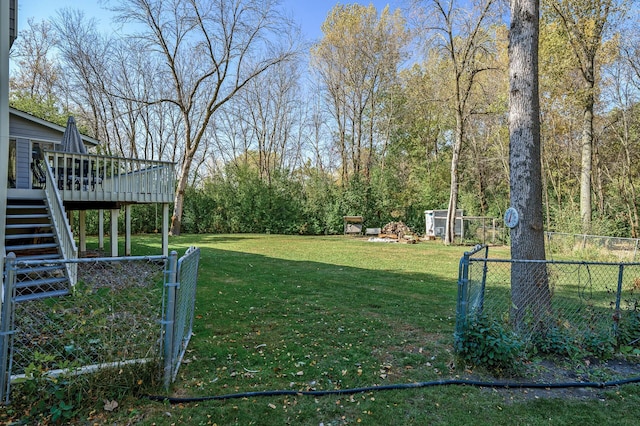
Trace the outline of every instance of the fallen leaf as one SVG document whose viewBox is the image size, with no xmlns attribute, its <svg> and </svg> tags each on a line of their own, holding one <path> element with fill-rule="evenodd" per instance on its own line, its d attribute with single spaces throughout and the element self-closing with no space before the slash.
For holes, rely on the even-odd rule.
<svg viewBox="0 0 640 426">
<path fill-rule="evenodd" d="M 118 406 L 118 404 L 116 400 L 109 401 L 105 399 L 104 402 L 104 410 L 107 411 L 111 412 L 115 410 Z"/>
</svg>

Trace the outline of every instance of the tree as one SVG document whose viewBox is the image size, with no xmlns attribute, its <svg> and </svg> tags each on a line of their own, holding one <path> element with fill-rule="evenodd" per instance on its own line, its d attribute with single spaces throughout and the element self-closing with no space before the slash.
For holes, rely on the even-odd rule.
<svg viewBox="0 0 640 426">
<path fill-rule="evenodd" d="M 33 18 L 29 18 L 27 29 L 20 31 L 20 37 L 16 40 L 12 57 L 17 58 L 16 75 L 10 78 L 10 91 L 14 92 L 20 92 L 41 102 L 46 102 L 47 99 L 55 97 L 56 85 L 60 76 L 60 71 L 58 66 L 50 57 L 57 40 L 51 24 L 46 21 L 38 23 L 34 22 Z"/>
<path fill-rule="evenodd" d="M 583 87 L 579 93 L 583 112 L 581 143 L 580 209 L 583 232 L 590 232 L 592 215 L 591 186 L 593 155 L 594 131 L 594 108 L 596 97 L 597 67 L 597 59 L 612 15 L 616 9 L 617 0 L 544 0 L 550 12 L 558 19 L 564 29 L 583 81 Z"/>
<path fill-rule="evenodd" d="M 603 96 L 607 104 L 612 106 L 613 110 L 605 116 L 605 124 L 602 137 L 596 147 L 602 146 L 596 157 L 597 164 L 602 171 L 604 187 L 610 187 L 606 205 L 610 209 L 614 209 L 614 216 L 623 216 L 626 227 L 632 238 L 640 238 L 639 182 L 640 172 L 640 139 L 640 103 L 640 97 L 636 88 L 633 83 L 633 77 L 634 71 L 625 58 L 621 58 L 603 71 Z"/>
<path fill-rule="evenodd" d="M 66 9 L 61 11 L 54 23 L 58 39 L 57 46 L 61 63 L 61 72 L 65 76 L 61 80 L 62 89 L 66 105 L 73 105 L 82 112 L 82 118 L 91 124 L 92 135 L 106 142 L 104 148 L 110 150 L 110 118 L 119 115 L 117 103 L 104 94 L 108 92 L 106 85 L 111 81 L 108 71 L 109 59 L 114 57 L 112 48 L 113 44 L 111 39 L 104 37 L 95 30 L 96 24 L 94 19 L 86 19 L 82 12 Z M 119 129 L 112 122 L 112 128 Z"/>
<path fill-rule="evenodd" d="M 114 9 L 121 21 L 141 24 L 144 28 L 138 35 L 151 55 L 157 55 L 159 76 L 165 85 L 166 92 L 159 99 L 139 99 L 147 104 L 161 103 L 169 104 L 179 112 L 184 137 L 171 228 L 171 233 L 176 236 L 180 233 L 185 191 L 194 159 L 215 113 L 251 81 L 273 66 L 291 59 L 297 54 L 296 39 L 292 36 L 290 22 L 278 13 L 275 0 L 219 0 L 215 1 L 193 0 L 186 1 L 170 0 L 122 0 L 119 7 Z"/>
<path fill-rule="evenodd" d="M 390 112 L 392 124 L 390 143 L 386 152 L 386 158 L 382 159 L 384 166 L 384 175 L 398 181 L 390 192 L 400 195 L 406 200 L 403 207 L 409 208 L 413 206 L 427 209 L 446 208 L 449 190 L 448 180 L 450 157 L 447 147 L 446 133 L 451 121 L 451 113 L 442 106 L 440 100 L 445 98 L 449 92 L 449 86 L 441 80 L 447 66 L 445 61 L 429 61 L 401 71 L 399 87 L 391 100 L 394 105 Z M 385 198 L 389 199 L 391 194 L 384 194 Z"/>
<path fill-rule="evenodd" d="M 493 59 L 495 51 L 488 27 L 497 15 L 494 7 L 498 2 L 494 0 L 484 0 L 474 3 L 474 7 L 470 9 L 456 6 L 456 0 L 428 0 L 424 11 L 426 20 L 427 36 L 435 34 L 434 42 L 438 48 L 433 52 L 443 51 L 450 61 L 453 87 L 452 99 L 450 103 L 455 115 L 455 127 L 452 148 L 450 175 L 450 193 L 447 214 L 447 223 L 444 242 L 449 245 L 453 242 L 455 234 L 455 221 L 458 201 L 459 185 L 459 164 L 467 123 L 471 115 L 475 112 L 472 100 L 472 94 L 477 85 L 477 80 L 481 74 L 494 68 Z M 424 1 L 419 1 L 415 3 L 418 7 Z"/>
<path fill-rule="evenodd" d="M 242 152 L 237 154 L 246 157 L 250 151 L 257 153 L 254 157 L 260 178 L 269 183 L 275 170 L 293 170 L 299 165 L 301 144 L 299 139 L 299 130 L 301 123 L 301 111 L 302 107 L 299 63 L 292 61 L 275 66 L 250 82 L 242 92 L 225 106 L 225 113 L 229 114 L 226 129 L 236 133 L 239 127 L 243 130 L 240 135 L 244 140 Z M 218 135 L 223 139 L 233 139 L 233 133 L 229 135 Z M 221 150 L 233 152 L 225 147 L 221 147 Z M 233 162 L 237 163 L 237 159 L 233 158 Z"/>
<path fill-rule="evenodd" d="M 536 321 L 549 306 L 551 298 L 545 264 L 518 263 L 518 260 L 545 259 L 542 205 L 541 149 L 540 138 L 540 113 L 538 83 L 539 0 L 511 0 L 511 20 L 509 36 L 509 78 L 510 86 L 509 109 L 510 169 L 510 194 L 511 206 L 519 215 L 519 222 L 511 230 L 511 256 L 516 262 L 511 265 L 512 318 L 517 326 L 521 326 L 526 315 L 531 313 Z"/>
<path fill-rule="evenodd" d="M 27 29 L 20 30 L 20 35 L 12 49 L 12 56 L 16 62 L 16 74 L 9 79 L 10 87 L 10 105 L 16 108 L 60 125 L 65 125 L 68 117 L 68 111 L 62 111 L 59 89 L 61 74 L 60 67 L 52 58 L 52 52 L 57 42 L 57 38 L 54 30 L 49 22 L 45 21 L 37 23 L 30 17 Z"/>
<path fill-rule="evenodd" d="M 368 181 L 377 139 L 376 128 L 381 115 L 380 111 L 381 97 L 389 89 L 395 78 L 408 38 L 405 22 L 398 9 L 392 13 L 387 5 L 379 15 L 373 4 L 367 7 L 357 4 L 334 6 L 322 26 L 323 39 L 311 49 L 313 64 L 324 86 L 327 102 L 337 128 L 335 136 L 341 161 L 341 176 L 343 184 L 347 183 L 350 177 L 362 173 L 365 181 Z"/>
<path fill-rule="evenodd" d="M 565 232 L 582 232 L 580 220 L 571 219 L 579 216 L 580 162 L 580 122 L 578 101 L 575 94 L 580 92 L 581 82 L 575 70 L 575 63 L 571 49 L 567 49 L 567 41 L 561 25 L 556 21 L 551 20 L 543 13 L 540 20 L 539 79 L 541 103 L 541 138 L 543 142 L 543 176 L 547 229 L 552 231 L 553 225 Z"/>
</svg>

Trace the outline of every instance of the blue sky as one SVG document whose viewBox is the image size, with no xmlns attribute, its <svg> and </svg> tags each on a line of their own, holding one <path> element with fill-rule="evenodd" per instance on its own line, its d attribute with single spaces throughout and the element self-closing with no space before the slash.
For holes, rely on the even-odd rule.
<svg viewBox="0 0 640 426">
<path fill-rule="evenodd" d="M 304 34 L 310 39 L 314 40 L 321 37 L 320 27 L 332 7 L 338 3 L 344 4 L 349 3 L 359 3 L 365 5 L 374 4 L 379 11 L 388 4 L 393 9 L 400 7 L 403 0 L 340 1 L 332 0 L 282 0 L 282 6 L 300 26 Z M 26 28 L 28 19 L 32 17 L 36 22 L 55 16 L 58 10 L 67 8 L 83 10 L 87 18 L 95 18 L 107 29 L 109 25 L 109 19 L 107 13 L 100 6 L 101 2 L 97 0 L 92 1 L 64 0 L 18 0 L 19 13 L 19 28 Z"/>
</svg>

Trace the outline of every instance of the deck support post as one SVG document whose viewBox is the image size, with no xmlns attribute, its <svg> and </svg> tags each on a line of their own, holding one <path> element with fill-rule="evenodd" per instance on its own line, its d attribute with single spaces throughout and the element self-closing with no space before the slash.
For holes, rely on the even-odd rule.
<svg viewBox="0 0 640 426">
<path fill-rule="evenodd" d="M 98 214 L 99 218 L 98 219 L 98 246 L 99 250 L 104 251 L 104 211 L 103 209 L 99 209 Z"/>
<path fill-rule="evenodd" d="M 169 203 L 163 203 L 162 208 L 162 253 L 164 256 L 168 256 L 168 245 L 169 223 Z"/>
<path fill-rule="evenodd" d="M 79 249 L 80 253 L 86 253 L 86 210 L 80 210 L 79 213 Z"/>
<path fill-rule="evenodd" d="M 118 223 L 119 209 L 111 209 L 111 230 L 110 234 L 111 252 L 111 257 L 118 257 Z"/>
<path fill-rule="evenodd" d="M 125 207 L 125 256 L 131 256 L 131 204 L 127 204 Z"/>
</svg>

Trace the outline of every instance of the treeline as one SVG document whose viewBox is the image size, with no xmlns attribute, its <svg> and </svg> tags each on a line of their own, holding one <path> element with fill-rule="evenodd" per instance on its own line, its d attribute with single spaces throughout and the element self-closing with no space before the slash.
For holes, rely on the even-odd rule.
<svg viewBox="0 0 640 426">
<path fill-rule="evenodd" d="M 363 215 L 369 228 L 400 220 L 419 231 L 423 229 L 423 210 L 461 208 L 467 215 L 501 217 L 509 204 L 508 65 L 505 15 L 501 1 L 407 0 L 408 12 L 354 4 L 336 5 L 324 20 L 321 40 L 305 45 L 277 1 L 252 0 L 185 3 L 177 10 L 164 0 L 125 0 L 112 10 L 122 27 L 116 34 L 101 34 L 92 20 L 68 9 L 51 20 L 24 28 L 11 53 L 19 71 L 11 76 L 11 104 L 46 118 L 63 120 L 67 112 L 74 113 L 89 134 L 103 141 L 102 152 L 124 156 L 175 161 L 179 172 L 173 232 L 257 232 L 323 234 L 341 233 L 343 215 Z M 635 23 L 638 3 L 625 0 L 545 0 L 541 2 L 540 81 L 544 229 L 630 237 L 640 237 L 640 28 Z M 153 233 L 155 206 L 135 206 L 133 230 Z M 126 30 L 129 23 L 137 25 L 129 35 Z"/>
<path fill-rule="evenodd" d="M 381 227 L 390 221 L 403 221 L 416 232 L 424 233 L 424 212 L 426 204 L 414 204 L 401 208 L 396 208 L 400 202 L 388 198 L 383 188 L 374 188 L 354 179 L 345 188 L 338 185 L 328 177 L 316 175 L 307 177 L 304 182 L 286 173 L 275 173 L 269 184 L 260 178 L 257 170 L 248 168 L 234 168 L 223 175 L 206 179 L 198 188 L 191 186 L 186 190 L 182 230 L 187 233 L 259 233 L 321 235 L 341 234 L 343 230 L 343 215 L 363 215 L 366 227 Z M 162 213 L 156 205 L 133 205 L 132 210 L 132 233 L 155 233 L 160 229 Z M 92 234 L 98 234 L 98 215 L 94 210 L 87 213 L 87 231 Z M 120 215 L 121 227 L 124 227 L 124 216 Z M 108 215 L 105 215 L 106 226 L 108 230 Z"/>
</svg>

